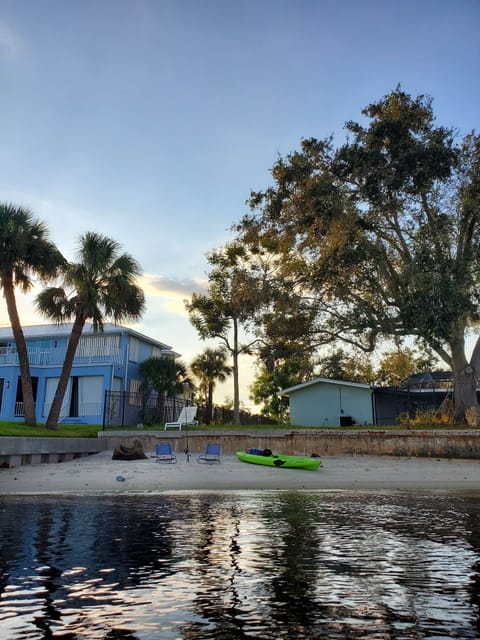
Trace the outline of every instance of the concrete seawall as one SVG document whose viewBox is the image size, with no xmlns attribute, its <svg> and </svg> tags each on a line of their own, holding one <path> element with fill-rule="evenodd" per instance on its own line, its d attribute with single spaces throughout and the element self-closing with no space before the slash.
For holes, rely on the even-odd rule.
<svg viewBox="0 0 480 640">
<path fill-rule="evenodd" d="M 208 442 L 221 442 L 223 453 L 230 454 L 250 448 L 271 450 L 278 453 L 294 455 L 310 455 L 314 453 L 325 456 L 356 455 L 354 454 L 417 457 L 431 457 L 480 459 L 480 430 L 436 431 L 375 430 L 347 431 L 334 429 L 322 430 L 309 430 L 235 431 L 219 430 L 196 432 L 140 432 L 136 433 L 106 432 L 99 433 L 99 438 L 108 442 L 108 449 L 113 449 L 120 441 L 130 443 L 135 438 L 140 439 L 145 450 L 152 451 L 156 442 L 169 441 L 177 453 L 183 452 L 188 444 L 189 452 L 196 453 L 204 452 Z"/>
<path fill-rule="evenodd" d="M 430 457 L 460 459 L 480 459 L 480 430 L 433 431 L 379 430 L 346 431 L 342 430 L 291 430 L 241 431 L 214 429 L 210 431 L 134 431 L 100 432 L 97 438 L 68 438 L 0 437 L 0 466 L 11 467 L 27 464 L 32 464 L 60 462 L 106 450 L 112 450 L 120 443 L 130 446 L 135 438 L 140 440 L 145 451 L 153 451 L 156 443 L 168 440 L 179 455 L 187 449 L 193 455 L 204 452 L 209 442 L 220 442 L 223 454 L 230 454 L 250 448 L 271 450 L 277 453 L 311 456 L 312 452 L 322 456 L 373 455 L 403 457 Z"/>
<path fill-rule="evenodd" d="M 35 437 L 0 437 L 0 467 L 14 467 L 26 464 L 55 463 L 76 458 L 105 450 L 107 444 L 104 440 L 92 438 L 59 438 L 53 437 L 49 438 Z"/>
</svg>

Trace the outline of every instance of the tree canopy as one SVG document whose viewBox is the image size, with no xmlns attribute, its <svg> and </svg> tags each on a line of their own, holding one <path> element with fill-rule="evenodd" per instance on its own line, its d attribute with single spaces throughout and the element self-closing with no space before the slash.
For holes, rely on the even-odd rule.
<svg viewBox="0 0 480 640">
<path fill-rule="evenodd" d="M 237 240 L 253 251 L 266 251 L 278 259 L 277 287 L 287 293 L 293 310 L 300 309 L 313 345 L 333 344 L 340 339 L 369 352 L 384 338 L 418 337 L 431 347 L 452 369 L 455 383 L 456 420 L 463 420 L 465 407 L 477 406 L 476 384 L 480 371 L 480 345 L 478 341 L 469 362 L 465 349 L 466 334 L 479 320 L 480 202 L 480 138 L 472 133 L 460 138 L 453 129 L 436 125 L 430 97 L 412 97 L 399 88 L 362 110 L 363 123 L 346 122 L 348 140 L 336 148 L 332 139 L 304 139 L 299 150 L 277 160 L 272 168 L 273 186 L 250 195 L 251 211 L 237 227 Z"/>
<path fill-rule="evenodd" d="M 239 376 L 239 355 L 249 353 L 257 338 L 242 343 L 240 332 L 242 328 L 247 329 L 252 325 L 256 313 L 263 302 L 263 281 L 260 263 L 252 259 L 241 244 L 233 243 L 226 245 L 223 249 L 211 252 L 207 257 L 210 268 L 208 275 L 208 290 L 206 294 L 194 293 L 190 301 L 185 302 L 191 322 L 198 332 L 201 339 L 219 339 L 231 355 L 234 390 L 234 420 L 236 425 L 240 423 Z"/>
<path fill-rule="evenodd" d="M 112 239 L 94 232 L 88 232 L 79 237 L 76 257 L 77 261 L 66 265 L 64 272 L 64 286 L 47 288 L 36 299 L 37 307 L 42 314 L 58 323 L 74 320 L 62 369 L 54 399 L 51 406 L 46 424 L 47 428 L 56 428 L 76 351 L 86 321 L 91 318 L 95 330 L 101 331 L 105 321 L 137 320 L 142 315 L 145 305 L 144 293 L 136 283 L 137 278 L 140 274 L 140 267 L 136 260 L 127 253 L 121 253 L 120 245 Z"/>
<path fill-rule="evenodd" d="M 186 385 L 193 386 L 187 367 L 181 360 L 167 356 L 162 356 L 158 357 L 152 357 L 145 360 L 140 364 L 139 370 L 142 380 L 140 389 L 148 394 L 153 390 L 162 395 L 168 397 L 173 397 L 184 394 Z"/>
<path fill-rule="evenodd" d="M 18 312 L 15 295 L 15 288 L 27 293 L 33 286 L 33 278 L 37 277 L 44 282 L 54 278 L 66 261 L 54 243 L 50 240 L 47 225 L 36 219 L 29 209 L 6 203 L 0 203 L 0 283 L 5 300 L 18 354 L 24 405 L 25 424 L 36 425 L 35 405 L 26 343 Z"/>
<path fill-rule="evenodd" d="M 200 389 L 204 392 L 207 402 L 205 423 L 209 425 L 212 419 L 213 401 L 213 392 L 217 382 L 224 382 L 232 372 L 231 367 L 227 365 L 227 360 L 228 354 L 225 346 L 216 349 L 210 348 L 206 348 L 201 354 L 197 355 L 191 363 L 191 369 L 194 374 L 200 381 Z"/>
</svg>

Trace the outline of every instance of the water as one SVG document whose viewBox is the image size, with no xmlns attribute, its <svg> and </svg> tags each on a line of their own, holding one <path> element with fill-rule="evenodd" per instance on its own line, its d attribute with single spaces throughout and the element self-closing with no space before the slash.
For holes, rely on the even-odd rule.
<svg viewBox="0 0 480 640">
<path fill-rule="evenodd" d="M 5 640 L 46 638 L 228 640 L 246 638 L 279 639 L 413 639 L 480 638 L 480 500 L 476 497 L 435 494 L 430 495 L 335 493 L 242 492 L 219 494 L 194 494 L 101 497 L 3 498 L 0 503 L 0 637 Z"/>
</svg>

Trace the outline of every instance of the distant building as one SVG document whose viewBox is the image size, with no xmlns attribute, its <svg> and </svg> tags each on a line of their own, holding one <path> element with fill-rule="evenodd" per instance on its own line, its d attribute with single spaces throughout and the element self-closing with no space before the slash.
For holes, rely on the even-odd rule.
<svg viewBox="0 0 480 640">
<path fill-rule="evenodd" d="M 403 390 L 430 391 L 448 391 L 453 389 L 453 375 L 451 371 L 434 371 L 432 372 L 421 372 L 412 375 L 402 382 L 400 386 Z"/>
<path fill-rule="evenodd" d="M 177 356 L 170 346 L 122 326 L 106 323 L 102 332 L 95 332 L 91 323 L 86 323 L 76 354 L 61 412 L 61 420 L 65 422 L 79 422 L 102 425 L 106 392 L 123 392 L 137 394 L 140 384 L 139 366 L 145 359 L 167 355 L 173 357 Z M 28 349 L 36 411 L 37 422 L 45 422 L 54 396 L 61 371 L 72 326 L 72 324 L 58 325 L 40 325 L 23 327 Z M 0 420 L 23 420 L 24 407 L 17 350 L 11 327 L 0 329 Z"/>
</svg>

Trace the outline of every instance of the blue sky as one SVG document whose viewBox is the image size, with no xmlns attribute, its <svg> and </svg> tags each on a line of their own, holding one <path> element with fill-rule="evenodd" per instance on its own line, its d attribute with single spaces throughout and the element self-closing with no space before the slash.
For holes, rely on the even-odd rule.
<svg viewBox="0 0 480 640">
<path fill-rule="evenodd" d="M 250 190 L 265 188 L 270 182 L 269 170 L 277 156 L 296 149 L 302 137 L 335 135 L 337 142 L 342 140 L 344 121 L 361 119 L 361 109 L 401 84 L 405 92 L 432 95 L 438 122 L 465 133 L 479 126 L 480 8 L 479 0 L 211 0 L 1 0 L 0 13 L 0 200 L 28 206 L 50 226 L 53 238 L 67 257 L 72 258 L 76 237 L 90 229 L 112 237 L 139 260 L 144 270 L 148 312 L 135 328 L 173 346 L 188 362 L 204 348 L 186 317 L 182 300 L 205 281 L 205 253 L 230 239 L 230 226 L 242 216 Z M 40 323 L 28 298 L 19 300 L 23 323 Z M 0 307 L 0 324 L 9 325 L 4 302 Z M 245 366 L 244 389 L 252 370 Z"/>
</svg>

